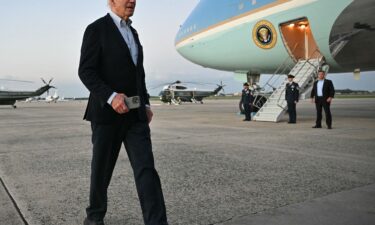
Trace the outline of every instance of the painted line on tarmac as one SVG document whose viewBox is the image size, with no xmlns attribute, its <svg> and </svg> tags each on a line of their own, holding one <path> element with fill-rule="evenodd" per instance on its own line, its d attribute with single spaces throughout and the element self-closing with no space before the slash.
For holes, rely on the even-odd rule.
<svg viewBox="0 0 375 225">
<path fill-rule="evenodd" d="M 5 183 L 1 177 L 0 178 L 0 182 L 2 186 L 6 192 L 12 203 L 20 217 L 24 224 L 25 225 L 29 225 L 29 224 L 26 220 L 19 207 L 17 204 L 17 203 L 9 191 Z"/>
</svg>

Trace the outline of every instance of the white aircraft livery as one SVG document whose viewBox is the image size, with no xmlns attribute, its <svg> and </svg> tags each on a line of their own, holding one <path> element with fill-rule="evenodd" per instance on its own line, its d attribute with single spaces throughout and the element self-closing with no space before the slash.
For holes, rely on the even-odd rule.
<svg viewBox="0 0 375 225">
<path fill-rule="evenodd" d="M 311 58 L 318 55 L 324 56 L 326 61 L 330 66 L 330 72 L 352 72 L 357 69 L 364 71 L 371 71 L 375 69 L 375 0 L 239 0 L 201 0 L 181 27 L 176 37 L 175 44 L 178 52 L 184 57 L 194 63 L 210 68 L 227 71 L 249 73 L 272 73 L 282 64 L 286 57 L 290 57 L 296 61 Z"/>
<path fill-rule="evenodd" d="M 319 69 L 332 73 L 353 72 L 358 79 L 361 71 L 375 71 L 375 0 L 201 0 L 180 28 L 176 36 L 175 45 L 178 52 L 188 60 L 204 67 L 234 72 L 237 79 L 250 82 L 257 96 L 255 104 L 257 111 L 254 120 L 278 122 L 286 110 L 285 94 L 286 74 L 295 75 L 295 80 L 299 85 L 302 99 L 308 96 Z M 261 74 L 273 74 L 262 88 L 258 84 Z"/>
</svg>

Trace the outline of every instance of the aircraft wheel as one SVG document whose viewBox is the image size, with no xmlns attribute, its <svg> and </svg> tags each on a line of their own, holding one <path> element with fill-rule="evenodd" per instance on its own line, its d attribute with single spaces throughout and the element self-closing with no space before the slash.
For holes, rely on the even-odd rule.
<svg viewBox="0 0 375 225">
<path fill-rule="evenodd" d="M 12 105 L 12 106 L 15 110 L 17 107 L 16 105 Z"/>
</svg>

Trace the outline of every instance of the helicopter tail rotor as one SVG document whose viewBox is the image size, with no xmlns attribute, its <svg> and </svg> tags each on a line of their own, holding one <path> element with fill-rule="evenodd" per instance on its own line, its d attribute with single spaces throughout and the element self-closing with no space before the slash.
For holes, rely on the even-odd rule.
<svg viewBox="0 0 375 225">
<path fill-rule="evenodd" d="M 223 88 L 227 85 L 223 84 L 223 83 L 221 80 L 219 85 L 218 83 L 217 85 L 220 93 L 221 90 L 224 94 L 225 93 L 225 89 Z"/>
<path fill-rule="evenodd" d="M 49 84 L 53 83 L 52 82 L 54 78 L 51 78 L 48 82 L 48 84 L 45 79 L 41 78 L 42 82 L 46 85 L 47 88 L 48 86 L 47 92 L 47 96 L 49 96 L 49 90 L 52 88 L 56 89 L 57 88 Z"/>
<path fill-rule="evenodd" d="M 42 82 L 46 85 L 49 85 L 49 87 L 52 82 L 54 78 L 51 78 L 48 83 L 42 78 L 41 77 Z"/>
</svg>

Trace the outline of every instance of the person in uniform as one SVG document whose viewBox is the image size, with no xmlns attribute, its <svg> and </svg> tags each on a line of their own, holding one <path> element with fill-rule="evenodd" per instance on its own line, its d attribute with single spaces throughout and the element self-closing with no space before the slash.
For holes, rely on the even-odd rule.
<svg viewBox="0 0 375 225">
<path fill-rule="evenodd" d="M 332 81 L 324 78 L 326 74 L 324 70 L 319 70 L 318 75 L 318 80 L 314 82 L 313 88 L 311 94 L 311 102 L 313 103 L 315 102 L 317 114 L 316 124 L 312 127 L 315 128 L 322 128 L 321 124 L 322 116 L 322 108 L 324 108 L 326 119 L 327 128 L 332 130 L 332 117 L 330 109 L 330 106 L 334 97 L 335 91 Z"/>
<path fill-rule="evenodd" d="M 299 99 L 299 84 L 293 81 L 294 77 L 294 75 L 289 74 L 288 77 L 288 82 L 286 85 L 285 99 L 287 102 L 288 111 L 289 117 L 289 122 L 287 123 L 294 124 L 296 123 L 296 104 L 298 103 Z"/>
<path fill-rule="evenodd" d="M 244 83 L 243 87 L 241 100 L 245 113 L 245 119 L 242 121 L 251 121 L 251 117 L 252 105 L 254 98 L 252 93 L 250 89 L 249 90 L 249 85 L 248 83 Z"/>
</svg>

